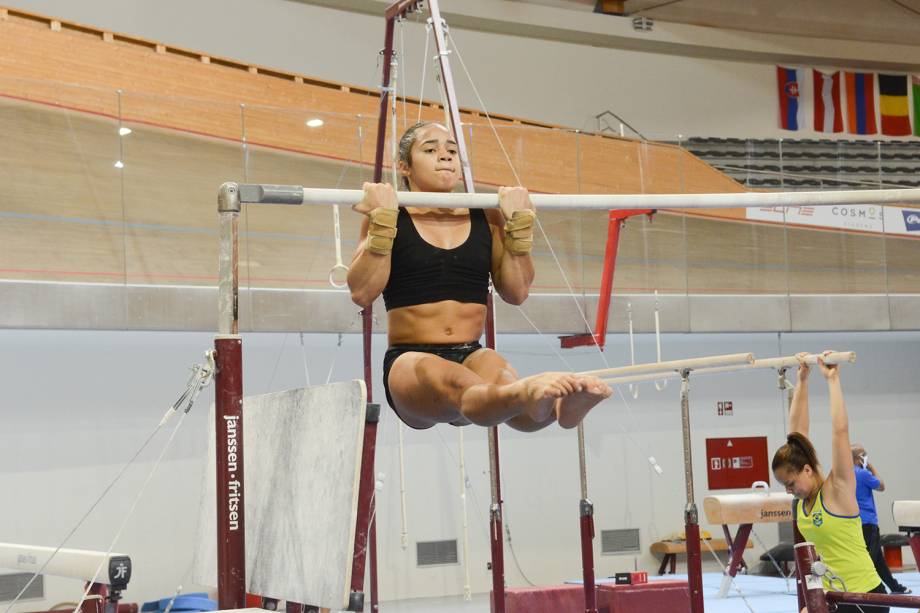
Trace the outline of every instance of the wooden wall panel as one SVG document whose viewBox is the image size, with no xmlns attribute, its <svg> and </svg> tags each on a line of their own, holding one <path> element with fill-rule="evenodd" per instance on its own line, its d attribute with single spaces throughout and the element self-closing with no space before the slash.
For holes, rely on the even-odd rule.
<svg viewBox="0 0 920 613">
<path fill-rule="evenodd" d="M 280 73 L 63 22 L 54 30 L 50 19 L 11 11 L 0 23 L 0 122 L 5 147 L 0 148 L 0 245 L 0 276 L 18 279 L 212 285 L 216 282 L 216 188 L 229 180 L 357 188 L 370 177 L 376 137 L 377 95 L 359 88 Z M 849 238 L 836 233 L 742 223 L 743 210 L 724 210 L 630 219 L 622 236 L 615 291 L 757 293 L 869 291 L 917 292 L 917 240 L 888 238 L 886 261 L 878 237 Z M 525 186 L 543 193 L 693 193 L 745 191 L 742 186 L 676 146 L 580 133 L 507 117 L 494 118 L 504 151 L 481 113 L 463 112 L 476 182 L 482 190 L 517 182 L 506 153 Z M 328 287 L 327 275 L 334 262 L 331 213 L 327 207 L 249 207 L 242 218 L 241 282 L 259 287 Z M 597 290 L 607 231 L 606 212 L 545 212 L 539 216 L 563 271 L 557 267 L 548 243 L 539 235 L 534 246 L 538 275 L 534 291 Z M 354 247 L 361 216 L 342 211 L 342 232 L 346 260 Z M 419 104 L 398 104 L 397 115 L 414 123 Z M 443 110 L 428 102 L 420 110 L 424 119 L 443 120 Z M 318 115 L 326 122 L 322 128 L 308 129 L 303 122 Z M 135 131 L 119 140 L 119 120 Z"/>
<path fill-rule="evenodd" d="M 379 100 L 375 92 L 244 65 L 190 51 L 65 23 L 59 32 L 50 28 L 51 19 L 11 11 L 8 19 L 0 22 L 0 88 L 5 95 L 101 114 L 130 124 L 142 123 L 240 142 L 245 137 L 250 144 L 338 159 L 353 159 L 357 116 L 361 115 L 367 143 L 374 143 Z M 701 191 L 741 191 L 737 184 L 676 147 L 598 136 L 587 136 L 509 118 L 494 119 L 522 181 L 534 191 L 556 193 L 579 191 L 572 178 L 580 174 L 582 193 L 625 193 L 641 191 L 640 177 L 644 177 L 646 192 Z M 489 127 L 479 112 L 463 112 L 463 122 L 471 124 L 472 158 L 477 180 L 488 185 L 514 184 L 514 178 Z M 327 121 L 322 131 L 306 128 L 303 121 L 317 114 Z M 442 120 L 443 111 L 426 103 L 422 114 L 425 119 Z M 373 162 L 373 146 L 363 148 L 363 162 Z M 417 117 L 418 104 L 409 102 L 404 115 Z M 640 156 L 645 164 L 639 174 Z"/>
</svg>

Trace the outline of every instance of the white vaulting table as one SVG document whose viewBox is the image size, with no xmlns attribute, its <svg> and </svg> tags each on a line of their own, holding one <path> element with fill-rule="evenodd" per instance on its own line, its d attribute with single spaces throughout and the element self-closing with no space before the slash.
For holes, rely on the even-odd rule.
<svg viewBox="0 0 920 613">
<path fill-rule="evenodd" d="M 363 381 L 355 380 L 244 398 L 243 409 L 243 438 L 245 453 L 245 527 L 247 592 L 277 599 L 340 610 L 348 607 L 357 511 L 358 488 L 366 407 L 366 390 Z M 196 562 L 196 581 L 204 585 L 216 586 L 217 576 L 215 497 L 216 470 L 214 412 L 212 405 L 208 465 L 204 476 Z"/>
</svg>

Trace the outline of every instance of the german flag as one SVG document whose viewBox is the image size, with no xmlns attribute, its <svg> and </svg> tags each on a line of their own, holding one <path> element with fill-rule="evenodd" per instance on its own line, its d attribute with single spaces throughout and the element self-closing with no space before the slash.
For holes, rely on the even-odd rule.
<svg viewBox="0 0 920 613">
<path fill-rule="evenodd" d="M 881 134 L 893 136 L 904 136 L 912 134 L 909 114 L 908 93 L 908 81 L 906 75 L 892 75 L 878 74 L 879 84 L 881 124 Z"/>
<path fill-rule="evenodd" d="M 877 133 L 875 118 L 874 89 L 874 73 L 857 73 L 845 72 L 845 83 L 847 98 L 847 116 L 849 132 L 853 134 L 873 134 Z"/>
</svg>

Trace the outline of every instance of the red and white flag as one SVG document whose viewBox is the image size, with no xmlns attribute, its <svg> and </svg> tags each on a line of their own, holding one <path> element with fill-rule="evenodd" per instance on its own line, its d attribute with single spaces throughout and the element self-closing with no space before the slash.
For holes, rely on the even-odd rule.
<svg viewBox="0 0 920 613">
<path fill-rule="evenodd" d="M 813 70 L 814 98 L 814 129 L 818 132 L 843 132 L 843 120 L 841 106 L 840 81 L 840 71 L 828 74 L 817 70 Z"/>
</svg>

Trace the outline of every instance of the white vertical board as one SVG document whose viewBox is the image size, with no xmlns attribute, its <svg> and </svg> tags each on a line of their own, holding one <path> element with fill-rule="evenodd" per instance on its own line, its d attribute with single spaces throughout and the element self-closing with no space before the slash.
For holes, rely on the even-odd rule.
<svg viewBox="0 0 920 613">
<path fill-rule="evenodd" d="M 244 398 L 245 514 L 247 592 L 264 596 L 341 610 L 348 606 L 366 406 L 366 390 L 363 381 L 356 380 Z M 196 565 L 196 581 L 204 585 L 217 585 L 216 534 L 216 462 L 214 409 L 212 405 L 207 469 L 203 481 Z"/>
</svg>

